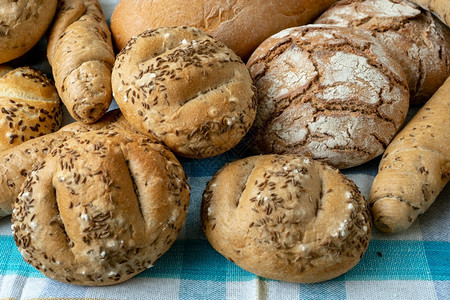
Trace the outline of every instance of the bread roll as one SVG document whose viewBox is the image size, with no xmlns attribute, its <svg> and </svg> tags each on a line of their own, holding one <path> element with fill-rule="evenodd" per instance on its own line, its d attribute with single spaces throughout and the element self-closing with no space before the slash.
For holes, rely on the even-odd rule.
<svg viewBox="0 0 450 300">
<path fill-rule="evenodd" d="M 200 30 L 186 27 L 173 27 L 147 31 L 132 39 L 118 55 L 112 74 L 112 83 L 115 99 L 123 114 L 134 127 L 144 134 L 156 137 L 161 140 L 173 151 L 182 156 L 201 158 L 219 154 L 234 147 L 251 127 L 256 113 L 256 100 L 253 82 L 245 65 L 228 47 L 208 36 Z"/>
<path fill-rule="evenodd" d="M 109 285 L 119 283 L 154 265 L 157 259 L 172 245 L 185 220 L 189 201 L 189 187 L 183 169 L 172 153 L 159 143 L 154 143 L 141 135 L 131 134 L 127 137 L 116 131 L 103 130 L 78 135 L 50 154 L 29 173 L 15 204 L 12 217 L 14 238 L 23 258 L 48 277 L 67 283 L 91 286 Z"/>
<path fill-rule="evenodd" d="M 0 0 L 0 63 L 8 62 L 23 55 L 35 45 L 42 37 L 52 21 L 57 5 L 57 0 Z"/>
<path fill-rule="evenodd" d="M 76 120 L 85 123 L 92 123 L 101 118 L 108 109 L 112 100 L 111 81 L 111 71 L 115 58 L 109 29 L 104 18 L 101 8 L 97 0 L 61 0 L 59 6 L 55 20 L 49 35 L 47 53 L 48 59 L 52 69 L 58 91 L 71 116 Z"/>
<path fill-rule="evenodd" d="M 268 39 L 260 45 L 250 58 L 247 64 L 257 87 L 258 103 L 257 114 L 254 124 L 255 139 L 257 151 L 263 153 L 291 153 L 308 155 L 339 168 L 346 168 L 359 165 L 381 154 L 404 122 L 408 108 L 408 89 L 404 74 L 399 64 L 390 57 L 376 39 L 362 32 L 349 28 L 321 25 L 309 25 L 284 30 Z"/>
<path fill-rule="evenodd" d="M 441 20 L 443 22 L 448 26 L 450 27 L 450 6 L 448 2 L 448 0 L 408 0 L 419 5 L 423 8 L 432 12 L 436 14 Z"/>
<path fill-rule="evenodd" d="M 53 132 L 59 129 L 62 121 L 62 113 L 60 100 L 54 85 L 42 72 L 28 67 L 23 67 L 8 71 L 8 67 L 4 67 L 4 72 L 0 79 L 0 152 L 7 150 L 33 138 Z"/>
<path fill-rule="evenodd" d="M 397 0 L 358 0 L 354 1 L 344 0 L 336 3 L 316 20 L 315 23 L 322 24 L 328 24 L 361 29 L 365 29 L 382 43 L 393 58 L 399 62 L 405 73 L 410 92 L 410 104 L 424 104 L 450 75 L 450 30 L 430 13 L 422 10 L 414 4 Z"/>
<path fill-rule="evenodd" d="M 109 130 L 123 130 L 131 132 L 134 130 L 117 110 L 108 113 L 97 123 L 88 125 L 78 122 L 67 125 L 62 128 L 58 131 L 23 143 L 11 149 L 0 152 L 0 218 L 11 214 L 13 204 L 27 175 L 35 164 L 39 164 L 44 158 L 49 153 L 60 147 L 63 143 L 72 138 L 79 133 L 98 130 L 102 128 Z"/>
<path fill-rule="evenodd" d="M 217 251 L 242 268 L 259 276 L 278 280 L 307 283 L 323 281 L 336 277 L 348 271 L 358 263 L 367 248 L 371 232 L 371 221 L 368 206 L 355 184 L 334 168 L 306 157 L 291 155 L 263 155 L 250 157 L 230 163 L 217 172 L 207 186 L 203 196 L 201 211 L 202 226 L 208 240 Z"/>
<path fill-rule="evenodd" d="M 14 69 L 14 68 L 10 66 L 5 64 L 1 64 L 0 67 L 0 77 L 2 77 L 9 72 Z"/>
<path fill-rule="evenodd" d="M 285 28 L 306 24 L 310 22 L 336 0 L 235 0 L 231 1 L 225 0 L 196 0 L 192 1 L 176 0 L 121 0 L 116 7 L 111 18 L 111 29 L 117 48 L 121 50 L 130 39 L 148 29 L 155 29 L 161 27 L 168 27 L 185 25 L 198 28 L 230 47 L 237 55 L 246 60 L 257 46 L 268 37 Z"/>
<path fill-rule="evenodd" d="M 393 140 L 386 150 L 380 163 L 378 173 L 374 180 L 370 195 L 370 202 L 375 225 L 382 231 L 392 233 L 400 232 L 408 229 L 418 216 L 426 212 L 450 179 L 450 97 L 450 76 L 444 84 L 433 96 L 417 113 L 412 119 Z"/>
</svg>

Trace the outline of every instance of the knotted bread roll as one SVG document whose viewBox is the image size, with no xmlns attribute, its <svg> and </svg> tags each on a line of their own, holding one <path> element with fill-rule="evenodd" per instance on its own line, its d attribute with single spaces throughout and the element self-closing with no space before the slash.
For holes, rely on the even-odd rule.
<svg viewBox="0 0 450 300">
<path fill-rule="evenodd" d="M 58 130 L 62 121 L 62 117 L 61 102 L 54 85 L 41 71 L 28 67 L 21 67 L 14 70 L 4 66 L 0 70 L 3 75 L 0 76 L 0 152 L 7 150 L 29 140 Z"/>
<path fill-rule="evenodd" d="M 278 280 L 307 283 L 323 281 L 336 277 L 348 271 L 358 263 L 368 246 L 371 230 L 371 220 L 368 205 L 355 184 L 340 173 L 337 169 L 305 157 L 292 155 L 261 155 L 238 160 L 227 165 L 217 172 L 207 186 L 203 195 L 201 214 L 203 229 L 208 240 L 217 251 L 242 268 L 260 276 Z"/>
<path fill-rule="evenodd" d="M 109 107 L 112 100 L 111 83 L 111 71 L 115 58 L 109 29 L 104 18 L 101 8 L 97 0 L 61 0 L 59 6 L 55 20 L 49 35 L 47 53 L 48 59 L 54 75 L 56 86 L 63 102 L 74 119 L 84 123 L 92 123 L 102 117 Z"/>
<path fill-rule="evenodd" d="M 152 141 L 139 134 L 130 134 L 126 136 L 115 130 L 102 130 L 80 134 L 53 151 L 29 173 L 15 204 L 13 214 L 13 232 L 16 243 L 24 259 L 48 277 L 67 283 L 92 286 L 109 285 L 121 282 L 152 266 L 159 257 L 172 245 L 185 220 L 189 201 L 189 187 L 183 169 L 173 154 L 160 144 Z"/>
</svg>

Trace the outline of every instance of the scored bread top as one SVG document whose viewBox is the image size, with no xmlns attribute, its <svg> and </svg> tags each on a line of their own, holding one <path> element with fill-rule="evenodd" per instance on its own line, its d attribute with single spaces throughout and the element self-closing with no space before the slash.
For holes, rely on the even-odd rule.
<svg viewBox="0 0 450 300">
<path fill-rule="evenodd" d="M 160 144 L 155 143 L 141 135 L 110 130 L 103 130 L 80 134 L 52 151 L 29 173 L 15 204 L 13 212 L 13 228 L 15 241 L 25 260 L 49 277 L 67 283 L 95 286 L 119 283 L 152 266 L 155 262 L 174 242 L 186 216 L 189 199 L 189 187 L 183 169 L 172 153 Z"/>
<path fill-rule="evenodd" d="M 101 129 L 110 130 L 124 130 L 132 133 L 136 131 L 129 124 L 119 112 L 119 110 L 114 110 L 109 112 L 102 118 L 94 124 L 84 124 L 80 122 L 75 122 L 62 127 L 59 131 L 42 136 L 28 141 L 0 153 L 0 218 L 11 214 L 13 203 L 19 193 L 23 182 L 35 163 L 42 161 L 48 153 L 54 149 L 59 147 L 66 141 L 83 132 L 93 131 Z"/>
<path fill-rule="evenodd" d="M 62 121 L 62 116 L 61 103 L 54 84 L 40 71 L 27 67 L 22 67 L 5 73 L 0 79 L 0 152 L 11 148 L 18 145 L 23 142 L 58 130 Z"/>
<path fill-rule="evenodd" d="M 247 69 L 239 57 L 224 45 L 197 29 L 185 27 L 173 27 L 147 31 L 132 39 L 117 57 L 112 76 L 112 83 L 114 96 L 125 117 L 143 134 L 153 135 L 160 139 L 172 150 L 181 155 L 191 157 L 206 157 L 222 153 L 236 145 L 249 129 L 255 117 L 256 101 L 253 82 Z"/>
</svg>

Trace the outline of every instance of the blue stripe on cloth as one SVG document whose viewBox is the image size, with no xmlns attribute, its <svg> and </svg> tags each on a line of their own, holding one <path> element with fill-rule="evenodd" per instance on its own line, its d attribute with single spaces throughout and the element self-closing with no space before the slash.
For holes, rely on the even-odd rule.
<svg viewBox="0 0 450 300">
<path fill-rule="evenodd" d="M 24 277 L 30 277 L 41 278 L 46 276 L 41 274 L 38 270 L 34 268 L 30 265 L 25 262 L 22 257 L 15 244 L 14 240 L 12 236 L 0 236 L 0 276 L 15 274 Z"/>
<path fill-rule="evenodd" d="M 446 242 L 435 242 L 437 241 L 431 243 L 429 242 L 424 243 L 426 255 L 431 272 L 432 278 L 434 281 L 449 280 L 450 278 L 450 243 Z"/>
<path fill-rule="evenodd" d="M 397 280 L 437 280 L 446 281 L 450 280 L 449 265 L 450 257 L 449 242 L 415 241 L 402 241 L 372 240 L 366 253 L 358 265 L 345 274 L 332 281 Z M 245 271 L 229 261 L 213 249 L 206 240 L 177 240 L 167 253 L 163 255 L 153 268 L 146 270 L 136 276 L 146 278 L 154 277 L 161 278 L 175 278 L 198 281 L 248 281 L 254 279 L 255 275 Z M 18 274 L 22 276 L 35 277 L 44 277 L 38 271 L 24 262 L 11 236 L 0 236 L 0 275 Z"/>
<path fill-rule="evenodd" d="M 449 258 L 448 251 L 442 242 L 414 241 L 376 240 L 372 240 L 363 258 L 356 267 L 337 279 L 349 281 L 350 280 L 433 280 L 432 274 L 442 274 L 449 281 L 450 275 L 448 272 L 448 265 L 440 264 L 429 265 L 428 260 L 434 261 L 438 259 L 441 260 L 445 257 Z M 448 247 L 450 243 L 444 243 Z M 428 252 L 424 249 L 430 249 Z M 430 255 L 427 260 L 427 255 Z"/>
<path fill-rule="evenodd" d="M 256 276 L 238 267 L 220 254 L 211 247 L 208 241 L 204 240 L 185 240 L 181 241 L 184 245 L 185 249 L 181 279 L 194 280 L 223 281 L 227 281 L 227 279 L 237 278 L 238 281 L 254 279 Z M 236 269 L 234 273 L 230 276 L 230 269 Z"/>
</svg>

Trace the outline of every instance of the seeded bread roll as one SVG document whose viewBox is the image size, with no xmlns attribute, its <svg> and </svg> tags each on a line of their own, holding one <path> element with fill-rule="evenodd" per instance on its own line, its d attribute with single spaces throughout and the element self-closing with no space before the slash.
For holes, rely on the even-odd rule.
<svg viewBox="0 0 450 300">
<path fill-rule="evenodd" d="M 144 134 L 153 135 L 164 142 L 171 150 L 182 156 L 199 158 L 217 155 L 235 146 L 251 127 L 256 113 L 256 100 L 253 83 L 248 70 L 239 57 L 223 44 L 211 38 L 200 30 L 186 27 L 173 27 L 147 31 L 132 39 L 117 57 L 112 74 L 112 84 L 115 100 L 126 118 L 134 127 Z"/>
<path fill-rule="evenodd" d="M 442 84 L 450 74 L 450 30 L 430 13 L 422 10 L 417 6 L 406 1 L 396 0 L 346 0 L 338 2 L 317 19 L 314 23 L 323 24 L 328 24 L 367 30 L 383 44 L 395 60 L 399 62 L 405 72 L 410 92 L 410 104 L 421 104 L 427 101 Z"/>
<path fill-rule="evenodd" d="M 285 28 L 306 24 L 310 22 L 328 7 L 337 0 L 199 0 L 186 1 L 182 0 L 120 0 L 116 7 L 111 18 L 111 29 L 117 48 L 121 50 L 130 39 L 148 29 L 155 29 L 161 27 L 168 27 L 185 25 L 198 28 L 230 47 L 239 56 L 246 60 L 258 45 L 269 36 Z"/>
<path fill-rule="evenodd" d="M 322 25 L 309 25 L 284 30 L 268 39 L 258 47 L 249 60 L 247 65 L 256 84 L 259 101 L 254 127 L 257 152 L 282 154 L 286 153 L 307 155 L 340 168 L 347 168 L 361 164 L 381 154 L 403 123 L 408 109 L 408 89 L 403 72 L 399 64 L 390 57 L 376 39 L 362 32 L 350 28 Z"/>
<path fill-rule="evenodd" d="M 0 152 L 0 218 L 11 214 L 13 204 L 27 175 L 34 165 L 41 163 L 45 156 L 59 147 L 66 141 L 83 132 L 98 130 L 102 128 L 106 130 L 122 130 L 130 132 L 135 132 L 119 112 L 120 111 L 116 110 L 108 113 L 100 120 L 96 123 L 87 125 L 79 122 L 73 123 L 65 126 L 58 131 L 23 143 L 11 149 Z"/>
<path fill-rule="evenodd" d="M 57 0 L 0 0 L 0 63 L 8 62 L 23 55 L 33 47 L 42 37 L 52 21 L 57 5 Z"/>
<path fill-rule="evenodd" d="M 52 69 L 58 91 L 71 116 L 76 120 L 85 123 L 92 123 L 101 118 L 107 111 L 112 100 L 111 81 L 111 71 L 115 58 L 112 46 L 111 35 L 100 6 L 97 0 L 61 0 L 49 35 L 47 53 L 48 59 Z"/>
<path fill-rule="evenodd" d="M 80 134 L 65 143 L 33 168 L 24 183 L 13 210 L 13 232 L 16 243 L 25 260 L 47 276 L 62 282 L 80 285 L 95 286 L 111 285 L 122 282 L 153 265 L 162 254 L 167 251 L 174 241 L 185 220 L 189 201 L 189 187 L 183 169 L 172 153 L 159 143 L 154 143 L 143 135 L 131 134 L 127 137 L 116 131 L 103 130 Z"/>
<path fill-rule="evenodd" d="M 292 155 L 263 155 L 246 158 L 229 164 L 218 171 L 207 185 L 203 197 L 201 209 L 201 217 L 203 229 L 208 240 L 217 251 L 242 268 L 260 276 L 278 280 L 307 283 L 318 282 L 334 278 L 348 271 L 358 263 L 368 246 L 371 232 L 371 221 L 367 203 L 354 183 L 341 174 L 337 169 L 305 157 Z"/>
<path fill-rule="evenodd" d="M 53 132 L 59 129 L 62 119 L 61 103 L 54 85 L 42 72 L 28 67 L 23 67 L 8 71 L 8 67 L 4 67 L 3 74 L 0 79 L 0 152 L 7 150 L 33 138 Z"/>
</svg>

